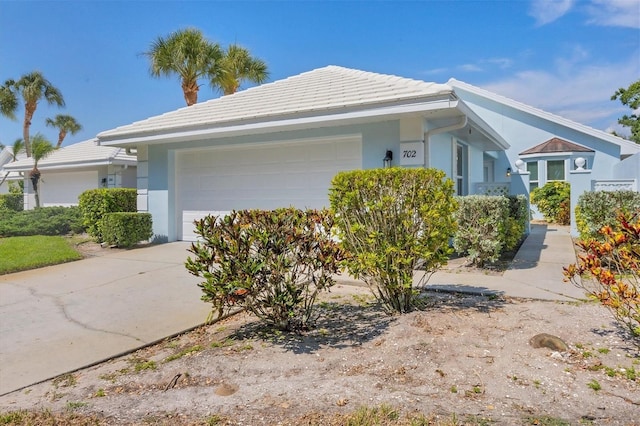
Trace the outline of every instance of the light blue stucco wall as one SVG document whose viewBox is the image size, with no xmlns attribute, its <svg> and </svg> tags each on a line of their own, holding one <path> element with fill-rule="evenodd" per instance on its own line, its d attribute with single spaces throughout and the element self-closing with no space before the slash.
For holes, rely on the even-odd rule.
<svg viewBox="0 0 640 426">
<path fill-rule="evenodd" d="M 358 134 L 362 136 L 362 167 L 365 169 L 382 167 L 382 163 L 386 150 L 392 150 L 394 154 L 394 165 L 398 164 L 397 160 L 400 154 L 400 124 L 398 120 L 358 125 L 333 127 L 235 137 L 230 137 L 207 140 L 180 142 L 148 146 L 148 211 L 152 214 L 155 239 L 159 241 L 174 241 L 177 237 L 176 203 L 175 194 L 175 154 L 176 150 L 204 148 L 215 146 L 234 145 L 275 142 L 283 142 L 291 140 L 309 139 Z"/>
</svg>

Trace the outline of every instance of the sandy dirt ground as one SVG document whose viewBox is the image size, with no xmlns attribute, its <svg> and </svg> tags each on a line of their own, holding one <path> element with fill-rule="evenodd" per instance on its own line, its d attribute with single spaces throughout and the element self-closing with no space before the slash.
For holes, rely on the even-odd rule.
<svg viewBox="0 0 640 426">
<path fill-rule="evenodd" d="M 559 424 L 631 425 L 640 423 L 640 360 L 637 350 L 626 344 L 607 310 L 594 303 L 561 303 L 444 293 L 428 293 L 425 310 L 389 317 L 373 300 L 365 287 L 337 286 L 319 304 L 320 317 L 314 330 L 297 335 L 267 330 L 251 316 L 242 313 L 122 357 L 0 397 L 0 412 L 25 409 L 48 412 L 78 419 L 93 417 L 101 424 L 201 424 L 256 425 L 341 424 L 339 416 L 366 407 L 390 406 L 402 413 L 423 413 L 434 424 Z M 569 345 L 565 352 L 532 347 L 530 339 L 541 332 L 557 336 Z"/>
</svg>

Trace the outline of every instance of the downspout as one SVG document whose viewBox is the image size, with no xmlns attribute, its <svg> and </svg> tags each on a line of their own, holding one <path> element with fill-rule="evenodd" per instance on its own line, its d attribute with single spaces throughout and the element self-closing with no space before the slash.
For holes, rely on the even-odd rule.
<svg viewBox="0 0 640 426">
<path fill-rule="evenodd" d="M 429 157 L 430 139 L 431 136 L 438 134 L 460 129 L 466 126 L 468 122 L 467 116 L 464 114 L 460 122 L 450 125 L 438 128 L 431 129 L 424 133 L 425 148 L 424 151 L 424 167 L 427 168 L 429 167 L 428 161 Z"/>
</svg>

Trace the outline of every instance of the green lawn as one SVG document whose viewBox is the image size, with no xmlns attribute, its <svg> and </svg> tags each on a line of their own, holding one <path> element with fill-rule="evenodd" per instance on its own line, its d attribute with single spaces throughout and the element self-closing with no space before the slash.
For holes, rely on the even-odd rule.
<svg viewBox="0 0 640 426">
<path fill-rule="evenodd" d="M 25 237 L 14 237 L 0 238 L 0 275 L 25 270 L 77 260 L 83 257 L 73 248 L 73 244 L 70 239 L 59 236 L 27 236 Z"/>
</svg>

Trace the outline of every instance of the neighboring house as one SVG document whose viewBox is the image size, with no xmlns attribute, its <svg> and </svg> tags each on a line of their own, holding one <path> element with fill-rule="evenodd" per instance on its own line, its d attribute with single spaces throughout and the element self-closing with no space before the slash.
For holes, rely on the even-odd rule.
<svg viewBox="0 0 640 426">
<path fill-rule="evenodd" d="M 572 121 L 456 80 L 452 79 L 446 83 L 454 88 L 456 94 L 478 115 L 497 131 L 512 147 L 502 152 L 497 152 L 488 158 L 490 166 L 503 173 L 510 169 L 516 172 L 528 172 L 529 189 L 542 186 L 549 181 L 566 181 L 571 183 L 572 195 L 572 217 L 577 199 L 584 191 L 629 189 L 637 191 L 640 178 L 640 145 L 605 132 Z"/>
<path fill-rule="evenodd" d="M 9 183 L 13 181 L 14 182 L 23 179 L 21 175 L 17 172 L 8 172 L 3 170 L 3 166 L 13 161 L 12 147 L 8 146 L 1 150 L 0 151 L 0 194 L 5 194 L 9 192 Z M 26 154 L 22 153 L 18 155 L 18 160 L 26 157 Z"/>
<path fill-rule="evenodd" d="M 620 139 L 538 110 L 542 118 L 519 110 L 507 98 L 488 97 L 478 89 L 453 80 L 446 84 L 438 84 L 332 66 L 328 66 L 103 132 L 97 135 L 101 145 L 122 147 L 138 152 L 138 210 L 152 212 L 155 237 L 159 241 L 190 240 L 195 239 L 193 220 L 210 213 L 224 213 L 233 209 L 286 207 L 317 208 L 328 206 L 328 189 L 332 178 L 338 171 L 381 167 L 385 164 L 409 167 L 435 167 L 443 170 L 454 181 L 456 194 L 515 193 L 529 194 L 530 175 L 518 161 L 521 153 L 556 137 L 592 150 L 591 165 L 607 162 L 612 169 L 622 156 L 637 151 Z M 576 152 L 567 153 L 566 168 Z M 578 155 L 587 156 L 586 151 L 577 151 Z"/>
<path fill-rule="evenodd" d="M 53 152 L 38 162 L 38 168 L 41 172 L 40 187 L 40 194 L 41 206 L 69 206 L 78 204 L 78 196 L 87 189 L 114 187 L 136 188 L 136 155 L 127 154 L 123 148 L 103 146 L 98 145 L 96 138 L 63 147 Z M 6 164 L 0 169 L 0 173 L 19 173 L 23 176 L 25 192 L 25 210 L 35 208 L 35 200 L 32 186 L 28 176 L 33 167 L 33 158 L 24 158 L 18 161 Z"/>
</svg>

